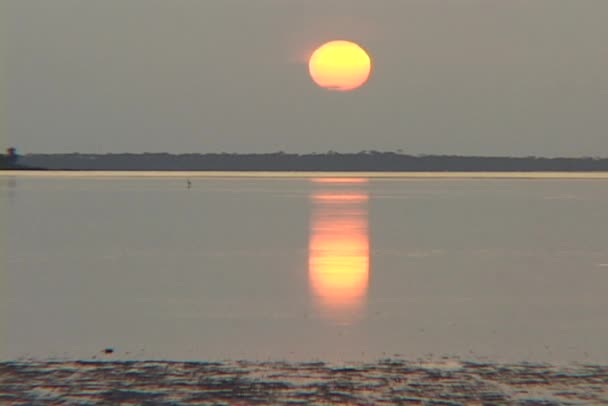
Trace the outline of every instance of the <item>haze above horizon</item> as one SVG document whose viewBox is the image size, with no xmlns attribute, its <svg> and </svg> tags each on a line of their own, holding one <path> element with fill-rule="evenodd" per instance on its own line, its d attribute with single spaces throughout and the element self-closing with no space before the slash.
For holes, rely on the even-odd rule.
<svg viewBox="0 0 608 406">
<path fill-rule="evenodd" d="M 320 151 L 404 150 L 408 153 L 498 156 L 605 156 L 608 149 L 608 47 L 607 2 L 599 0 L 526 0 L 400 1 L 337 0 L 317 2 L 271 0 L 245 1 L 146 0 L 85 2 L 73 0 L 35 1 L 5 0 L 0 3 L 4 41 L 0 41 L 0 88 L 6 92 L 0 111 L 2 143 L 18 147 L 21 153 L 43 153 L 202 152 L 259 153 L 282 150 L 297 153 Z M 307 59 L 318 45 L 333 39 L 353 40 L 365 48 L 374 61 L 372 75 L 366 84 L 353 92 L 333 92 L 317 87 L 308 76 Z"/>
</svg>

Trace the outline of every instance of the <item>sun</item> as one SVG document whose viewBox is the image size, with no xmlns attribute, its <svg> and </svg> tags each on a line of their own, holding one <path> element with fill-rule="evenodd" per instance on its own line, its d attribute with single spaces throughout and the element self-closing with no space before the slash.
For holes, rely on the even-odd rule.
<svg viewBox="0 0 608 406">
<path fill-rule="evenodd" d="M 342 40 L 336 40 L 325 43 L 314 51 L 309 60 L 309 72 L 314 82 L 321 87 L 332 90 L 347 91 L 358 88 L 364 84 L 369 78 L 371 71 L 371 59 L 367 52 L 360 46 L 353 42 Z"/>
</svg>

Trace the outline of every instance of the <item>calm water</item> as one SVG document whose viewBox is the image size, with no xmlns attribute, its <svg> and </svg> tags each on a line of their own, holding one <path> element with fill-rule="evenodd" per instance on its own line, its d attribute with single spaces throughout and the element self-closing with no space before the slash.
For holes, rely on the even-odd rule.
<svg viewBox="0 0 608 406">
<path fill-rule="evenodd" d="M 0 176 L 2 255 L 0 274 L 0 359 L 33 358 L 93 358 L 105 347 L 115 348 L 114 358 L 212 359 L 367 360 L 397 355 L 414 359 L 429 354 L 507 361 L 608 362 L 608 179 L 526 179 L 432 178 L 230 177 L 183 174 L 129 175 L 44 173 Z"/>
</svg>

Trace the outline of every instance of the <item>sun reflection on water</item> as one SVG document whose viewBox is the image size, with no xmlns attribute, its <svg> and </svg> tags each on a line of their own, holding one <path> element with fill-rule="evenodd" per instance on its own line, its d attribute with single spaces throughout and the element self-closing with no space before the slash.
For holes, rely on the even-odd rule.
<svg viewBox="0 0 608 406">
<path fill-rule="evenodd" d="M 313 179 L 313 183 L 320 187 L 311 194 L 312 212 L 309 247 L 309 281 L 313 300 L 322 317 L 341 324 L 350 324 L 363 314 L 369 280 L 369 246 L 367 208 L 368 194 L 365 190 L 367 179 L 325 179 L 321 182 Z"/>
</svg>

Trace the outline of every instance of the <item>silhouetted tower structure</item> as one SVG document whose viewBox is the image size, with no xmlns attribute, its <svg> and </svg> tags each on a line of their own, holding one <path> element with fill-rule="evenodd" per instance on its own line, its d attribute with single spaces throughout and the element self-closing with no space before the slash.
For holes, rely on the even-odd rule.
<svg viewBox="0 0 608 406">
<path fill-rule="evenodd" d="M 16 165 L 18 158 L 18 156 L 16 148 L 12 147 L 6 149 L 6 153 L 8 164 L 12 166 L 12 165 Z"/>
</svg>

